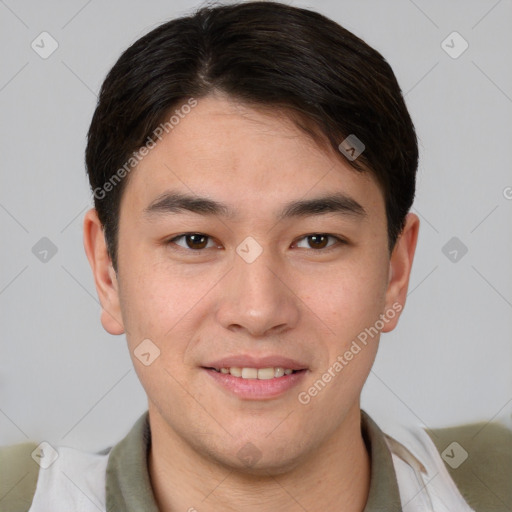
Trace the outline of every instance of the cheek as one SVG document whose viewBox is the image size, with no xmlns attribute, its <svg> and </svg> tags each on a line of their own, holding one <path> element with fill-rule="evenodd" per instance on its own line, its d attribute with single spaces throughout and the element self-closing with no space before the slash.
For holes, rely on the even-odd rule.
<svg viewBox="0 0 512 512">
<path fill-rule="evenodd" d="M 329 332 L 341 341 L 350 340 L 366 327 L 373 325 L 384 309 L 387 280 L 386 266 L 375 262 L 362 260 L 351 264 L 334 266 L 318 275 L 303 276 L 301 286 L 305 290 L 309 291 L 305 296 L 305 302 L 325 325 Z"/>
<path fill-rule="evenodd" d="M 332 425 L 341 421 L 344 412 L 357 400 L 373 364 L 378 349 L 379 332 L 375 331 L 375 325 L 384 309 L 387 278 L 385 267 L 369 260 L 361 260 L 356 263 L 339 267 L 321 279 L 314 280 L 318 285 L 315 294 L 309 293 L 305 302 L 320 320 L 316 322 L 320 328 L 324 325 L 323 345 L 326 351 L 326 357 L 315 371 L 312 387 L 303 391 L 316 393 L 315 388 L 322 389 L 318 394 L 318 398 L 311 398 L 311 403 L 320 410 L 330 410 Z M 320 380 L 327 383 L 325 387 L 315 384 Z M 337 407 L 331 407 L 335 402 Z"/>
<path fill-rule="evenodd" d="M 151 339 L 161 349 L 161 361 L 172 359 L 182 361 L 187 345 L 194 335 L 193 326 L 197 327 L 197 322 L 190 321 L 191 315 L 197 315 L 203 303 L 208 302 L 210 293 L 220 276 L 198 271 L 195 276 L 182 270 L 178 266 L 165 263 L 156 263 L 134 258 L 130 265 L 130 271 L 120 277 L 120 300 L 123 319 L 127 331 L 126 335 L 131 349 L 134 350 L 138 343 L 147 338 Z"/>
<path fill-rule="evenodd" d="M 146 266 L 138 267 L 132 265 L 129 274 L 121 281 L 120 294 L 122 315 L 126 328 L 126 337 L 133 365 L 138 377 L 148 396 L 162 407 L 165 407 L 166 397 L 169 393 L 178 400 L 181 391 L 178 383 L 183 381 L 186 370 L 183 361 L 187 345 L 194 334 L 187 331 L 187 317 L 194 305 L 204 293 L 190 285 L 190 281 L 178 276 L 170 277 L 157 267 Z M 149 357 L 144 360 L 144 353 L 150 353 Z"/>
</svg>

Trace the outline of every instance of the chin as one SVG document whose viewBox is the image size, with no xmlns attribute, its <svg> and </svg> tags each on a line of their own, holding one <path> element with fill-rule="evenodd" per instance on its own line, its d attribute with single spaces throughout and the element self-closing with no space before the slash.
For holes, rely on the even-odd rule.
<svg viewBox="0 0 512 512">
<path fill-rule="evenodd" d="M 270 459 L 263 457 L 257 461 L 251 461 L 236 459 L 231 459 L 227 466 L 230 470 L 234 471 L 239 475 L 270 477 L 274 477 L 288 473 L 301 464 L 298 458 L 293 458 L 288 454 L 286 460 L 273 458 Z"/>
<path fill-rule="evenodd" d="M 284 446 L 281 442 L 278 447 L 269 442 L 263 437 L 261 443 L 259 443 L 260 448 L 267 441 L 265 446 L 260 449 L 257 441 L 253 443 L 249 441 L 237 445 L 236 451 L 225 452 L 226 445 L 219 447 L 221 450 L 211 450 L 208 456 L 218 464 L 229 470 L 241 475 L 261 476 L 265 477 L 282 475 L 291 471 L 300 465 L 305 455 L 304 453 L 296 453 L 288 446 Z M 231 446 L 234 447 L 235 443 Z"/>
</svg>

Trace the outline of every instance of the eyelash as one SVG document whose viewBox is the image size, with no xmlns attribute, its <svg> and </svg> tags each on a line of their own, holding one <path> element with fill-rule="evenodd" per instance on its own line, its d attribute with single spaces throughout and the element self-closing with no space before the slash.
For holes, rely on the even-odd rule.
<svg viewBox="0 0 512 512">
<path fill-rule="evenodd" d="M 340 237 L 329 233 L 321 233 L 312 233 L 305 235 L 298 239 L 298 242 L 306 239 L 311 236 L 326 236 L 337 241 L 333 244 L 324 248 L 310 248 L 306 250 L 322 253 L 327 253 L 338 248 L 342 245 L 348 245 L 347 241 Z M 176 236 L 166 241 L 164 245 L 176 245 L 177 250 L 182 250 L 189 253 L 195 253 L 199 254 L 207 249 L 210 249 L 214 247 L 207 247 L 200 249 L 185 248 L 176 244 L 175 241 L 182 238 L 192 235 L 197 235 L 202 237 L 206 237 L 208 241 L 212 240 L 212 236 L 197 232 L 187 232 Z"/>
</svg>

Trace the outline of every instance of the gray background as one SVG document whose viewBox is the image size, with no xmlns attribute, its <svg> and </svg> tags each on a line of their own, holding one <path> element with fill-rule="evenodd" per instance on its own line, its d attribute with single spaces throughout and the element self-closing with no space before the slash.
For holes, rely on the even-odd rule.
<svg viewBox="0 0 512 512">
<path fill-rule="evenodd" d="M 430 427 L 480 420 L 512 423 L 512 228 L 512 157 L 511 148 L 512 78 L 509 51 L 512 46 L 512 4 L 511 0 L 451 1 L 325 1 L 293 1 L 293 5 L 311 7 L 331 17 L 378 49 L 391 63 L 403 90 L 420 139 L 421 160 L 414 212 L 421 216 L 422 224 L 407 306 L 397 330 L 382 337 L 378 358 L 363 393 L 363 406 L 378 422 L 391 415 Z M 100 308 L 82 241 L 83 212 L 92 205 L 83 163 L 85 137 L 95 105 L 97 92 L 108 70 L 127 46 L 165 20 L 191 11 L 199 2 L 154 0 L 143 2 L 85 0 L 39 2 L 0 0 L 0 70 L 1 148 L 0 227 L 2 234 L 0 277 L 1 347 L 0 362 L 0 445 L 32 439 L 96 451 L 119 440 L 146 408 L 146 398 L 133 369 L 124 336 L 114 337 L 104 332 L 99 321 Z M 46 30 L 60 46 L 45 60 L 30 45 Z M 49 238 L 58 250 L 42 262 L 31 250 L 43 236 Z M 458 53 L 464 41 L 447 37 L 455 30 L 470 44 L 457 59 L 445 52 Z M 455 236 L 456 245 L 442 249 Z"/>
</svg>

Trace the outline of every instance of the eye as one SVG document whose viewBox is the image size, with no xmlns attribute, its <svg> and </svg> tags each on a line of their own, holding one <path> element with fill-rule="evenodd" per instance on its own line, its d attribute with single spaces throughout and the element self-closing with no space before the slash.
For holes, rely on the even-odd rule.
<svg viewBox="0 0 512 512">
<path fill-rule="evenodd" d="M 310 244 L 310 247 L 301 247 L 302 248 L 317 250 L 327 249 L 328 250 L 334 246 L 336 246 L 347 243 L 344 240 L 336 236 L 324 233 L 315 233 L 306 236 L 300 239 L 306 241 L 306 243 Z M 328 240 L 329 238 L 334 240 L 334 243 L 328 245 Z M 297 243 L 297 247 L 300 247 L 299 243 Z"/>
<path fill-rule="evenodd" d="M 335 248 L 340 245 L 348 243 L 341 238 L 334 235 L 323 233 L 313 233 L 303 237 L 296 243 L 296 247 L 325 252 Z M 210 236 L 202 233 L 184 233 L 169 240 L 165 243 L 176 245 L 182 249 L 200 252 L 201 250 L 216 247 L 217 245 Z M 305 243 L 309 246 L 300 245 Z M 333 242 L 329 243 L 330 238 Z"/>
<path fill-rule="evenodd" d="M 201 233 L 185 233 L 171 239 L 167 242 L 168 244 L 172 243 L 181 247 L 185 249 L 198 250 L 216 246 L 209 236 Z M 184 239 L 185 245 L 176 242 L 181 239 Z M 210 241 L 212 245 L 208 246 L 208 241 Z"/>
</svg>

